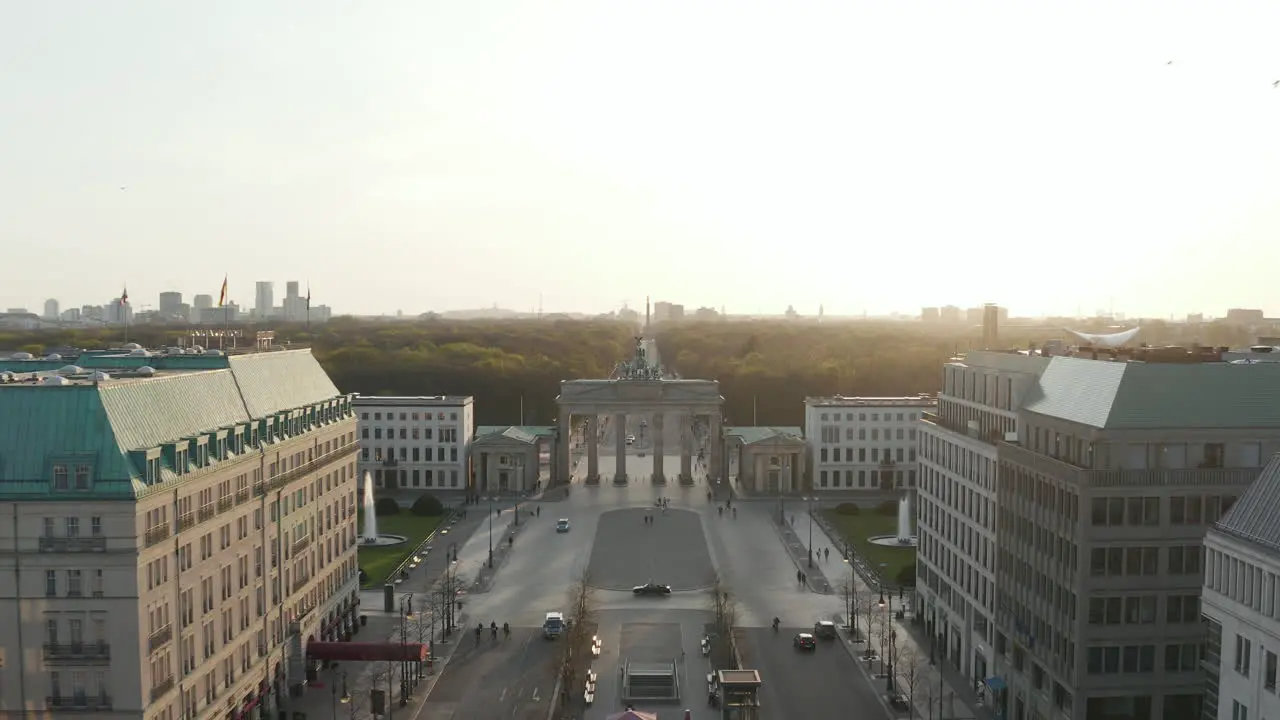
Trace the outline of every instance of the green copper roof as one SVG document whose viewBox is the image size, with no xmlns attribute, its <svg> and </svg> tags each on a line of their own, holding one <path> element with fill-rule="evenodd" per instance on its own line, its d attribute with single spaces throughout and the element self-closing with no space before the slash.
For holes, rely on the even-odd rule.
<svg viewBox="0 0 1280 720">
<path fill-rule="evenodd" d="M 1230 429 L 1237 428 L 1280 429 L 1280 364 L 1267 363 L 1248 365 L 1221 363 L 1177 364 L 1157 363 L 1113 362 L 1055 356 L 1039 379 L 1023 409 L 1100 429 Z"/>
<path fill-rule="evenodd" d="M 478 426 L 475 431 L 474 438 L 477 439 L 483 436 L 503 433 L 511 429 L 517 430 L 525 434 L 537 437 L 545 437 L 554 436 L 556 430 L 556 426 L 514 426 L 505 425 L 501 426 Z"/>
<path fill-rule="evenodd" d="M 93 497 L 132 497 L 140 474 L 127 455 L 130 451 L 145 450 L 289 410 L 340 397 L 340 393 L 308 350 L 229 357 L 228 369 L 161 373 L 149 378 L 115 378 L 97 383 L 82 381 L 62 386 L 23 384 L 0 385 L 0 495 L 49 496 L 53 463 L 87 463 L 93 465 Z M 67 497 L 85 497 L 82 492 Z"/>
<path fill-rule="evenodd" d="M 804 436 L 802 428 L 791 426 L 778 426 L 774 427 L 756 426 L 731 426 L 724 429 L 725 436 L 739 437 L 745 445 L 780 436 L 791 436 L 802 440 Z"/>
</svg>

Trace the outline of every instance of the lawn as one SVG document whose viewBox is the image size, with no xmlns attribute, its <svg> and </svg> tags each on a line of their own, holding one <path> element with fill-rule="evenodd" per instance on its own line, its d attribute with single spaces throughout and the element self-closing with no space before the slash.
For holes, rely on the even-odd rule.
<svg viewBox="0 0 1280 720">
<path fill-rule="evenodd" d="M 386 578 L 441 522 L 443 516 L 420 517 L 407 512 L 391 516 L 381 516 L 377 518 L 377 527 L 380 534 L 400 535 L 406 537 L 406 542 L 396 545 L 380 547 L 371 547 L 359 546 L 358 551 L 358 566 L 367 573 L 368 581 L 363 585 L 367 587 L 380 586 Z M 362 537 L 363 527 L 356 537 Z M 364 526 L 362 515 L 359 525 Z"/>
<path fill-rule="evenodd" d="M 887 583 L 896 584 L 898 574 L 902 568 L 914 565 L 916 560 L 916 548 L 904 548 L 880 546 L 870 542 L 869 537 L 879 535 L 894 535 L 897 531 L 897 517 L 877 514 L 873 509 L 864 509 L 860 515 L 844 515 L 831 510 L 824 510 L 823 514 L 828 523 L 840 533 L 872 567 L 877 568 Z"/>
</svg>

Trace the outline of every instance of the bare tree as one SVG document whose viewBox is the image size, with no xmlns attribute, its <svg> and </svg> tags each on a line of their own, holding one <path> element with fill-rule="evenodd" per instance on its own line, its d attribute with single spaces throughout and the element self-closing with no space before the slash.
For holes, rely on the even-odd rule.
<svg viewBox="0 0 1280 720">
<path fill-rule="evenodd" d="M 570 696 L 577 678 L 577 660 L 580 653 L 589 652 L 588 644 L 591 639 L 589 632 L 595 618 L 594 588 L 591 584 L 590 572 L 587 568 L 571 586 L 568 593 L 569 610 L 567 614 L 568 622 L 564 632 L 564 643 L 561 650 L 560 663 L 561 695 L 559 701 L 563 704 Z"/>
<path fill-rule="evenodd" d="M 879 607 L 877 597 L 869 590 L 855 591 L 854 598 L 855 614 L 863 623 L 866 631 L 863 637 L 866 643 L 866 654 L 870 654 L 872 650 L 875 632 L 883 625 L 883 613 Z"/>
<path fill-rule="evenodd" d="M 914 717 L 916 713 L 914 709 L 916 697 L 925 689 L 927 683 L 928 657 L 915 647 L 907 646 L 898 651 L 894 660 L 894 667 L 897 690 L 904 696 L 912 709 L 909 717 Z"/>
<path fill-rule="evenodd" d="M 731 634 L 737 620 L 737 605 L 736 598 L 732 597 L 728 588 L 720 576 L 716 573 L 713 577 L 711 586 L 707 589 L 708 597 L 708 609 L 713 613 L 713 624 L 718 634 L 727 639 Z"/>
</svg>

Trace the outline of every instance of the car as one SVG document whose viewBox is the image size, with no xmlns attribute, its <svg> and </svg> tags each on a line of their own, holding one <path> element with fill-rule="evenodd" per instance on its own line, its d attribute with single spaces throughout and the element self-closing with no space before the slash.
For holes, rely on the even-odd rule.
<svg viewBox="0 0 1280 720">
<path fill-rule="evenodd" d="M 833 621 L 825 620 L 820 620 L 815 622 L 813 634 L 818 638 L 827 639 L 833 639 L 837 637 L 837 632 L 836 625 Z"/>
<path fill-rule="evenodd" d="M 636 595 L 669 595 L 672 591 L 670 585 L 659 584 L 651 581 L 645 584 L 633 587 L 633 593 Z"/>
<path fill-rule="evenodd" d="M 626 445 L 630 445 L 634 444 L 636 439 L 635 435 L 627 435 L 625 439 Z"/>
<path fill-rule="evenodd" d="M 570 522 L 567 518 L 562 518 L 556 521 L 555 529 L 557 533 L 565 533 L 569 532 L 570 528 Z"/>
<path fill-rule="evenodd" d="M 797 649 L 803 651 L 812 651 L 816 650 L 816 639 L 811 633 L 798 633 L 793 639 L 793 646 Z"/>
</svg>

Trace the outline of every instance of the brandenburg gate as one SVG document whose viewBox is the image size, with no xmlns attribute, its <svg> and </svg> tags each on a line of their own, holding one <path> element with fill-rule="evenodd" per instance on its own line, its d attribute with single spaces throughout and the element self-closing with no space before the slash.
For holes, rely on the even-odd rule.
<svg viewBox="0 0 1280 720">
<path fill-rule="evenodd" d="M 722 411 L 723 399 L 716 381 L 679 379 L 672 377 L 647 359 L 643 339 L 637 338 L 636 356 L 632 361 L 621 363 L 613 378 L 562 381 L 557 403 L 559 409 L 557 430 L 560 441 L 556 445 L 559 481 L 568 483 L 572 469 L 570 458 L 571 433 L 574 417 L 587 417 L 587 483 L 599 482 L 599 417 L 612 416 L 616 448 L 614 482 L 620 484 L 627 481 L 626 463 L 627 449 L 626 438 L 627 416 L 637 414 L 652 417 L 650 432 L 652 438 L 653 482 L 660 485 L 666 482 L 664 463 L 664 429 L 668 422 L 677 423 L 680 429 L 680 483 L 693 483 L 694 420 L 701 417 L 708 432 L 707 478 L 713 482 L 721 478 L 723 465 Z"/>
</svg>

